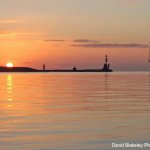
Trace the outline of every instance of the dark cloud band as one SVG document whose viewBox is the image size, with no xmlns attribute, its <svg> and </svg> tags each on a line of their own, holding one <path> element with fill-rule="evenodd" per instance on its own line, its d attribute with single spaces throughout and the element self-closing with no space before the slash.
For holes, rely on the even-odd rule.
<svg viewBox="0 0 150 150">
<path fill-rule="evenodd" d="M 83 39 L 75 39 L 77 40 L 73 40 L 73 42 L 80 43 L 98 43 L 100 41 L 95 40 Z"/>
<path fill-rule="evenodd" d="M 65 42 L 65 40 L 42 40 L 45 42 Z"/>
<path fill-rule="evenodd" d="M 145 44 L 138 44 L 134 43 L 126 44 L 110 44 L 106 43 L 108 44 L 73 44 L 69 46 L 76 47 L 91 48 L 149 48 L 149 45 Z"/>
</svg>

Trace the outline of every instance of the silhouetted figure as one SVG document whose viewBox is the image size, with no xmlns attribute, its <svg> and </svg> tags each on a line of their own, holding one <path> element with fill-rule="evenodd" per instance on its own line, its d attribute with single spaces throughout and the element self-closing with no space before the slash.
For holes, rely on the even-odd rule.
<svg viewBox="0 0 150 150">
<path fill-rule="evenodd" d="M 76 71 L 77 69 L 74 65 L 73 71 Z"/>
<path fill-rule="evenodd" d="M 43 71 L 45 71 L 45 64 L 43 64 Z"/>
</svg>

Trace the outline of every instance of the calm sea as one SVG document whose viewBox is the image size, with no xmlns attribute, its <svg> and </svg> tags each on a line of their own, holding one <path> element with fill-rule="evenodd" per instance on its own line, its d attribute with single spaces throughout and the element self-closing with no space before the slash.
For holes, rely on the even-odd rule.
<svg viewBox="0 0 150 150">
<path fill-rule="evenodd" d="M 125 72 L 120 73 L 116 72 L 107 74 L 103 73 L 14 73 L 10 74 L 1 73 L 0 76 L 0 150 L 111 150 L 112 143 L 132 142 L 139 143 L 150 142 L 150 73 L 146 72 L 131 72 L 133 73 Z"/>
</svg>

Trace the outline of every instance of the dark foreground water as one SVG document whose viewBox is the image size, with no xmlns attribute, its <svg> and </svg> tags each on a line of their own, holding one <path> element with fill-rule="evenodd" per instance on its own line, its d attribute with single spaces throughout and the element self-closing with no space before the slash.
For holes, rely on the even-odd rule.
<svg viewBox="0 0 150 150">
<path fill-rule="evenodd" d="M 5 74 L 1 73 L 0 76 L 0 150 L 112 150 L 112 143 L 132 142 L 137 143 L 150 142 L 150 73 L 128 73 L 123 73 L 111 73 L 107 75 L 103 73 L 48 73 L 42 74 L 38 73 L 29 74 L 31 73 Z"/>
</svg>

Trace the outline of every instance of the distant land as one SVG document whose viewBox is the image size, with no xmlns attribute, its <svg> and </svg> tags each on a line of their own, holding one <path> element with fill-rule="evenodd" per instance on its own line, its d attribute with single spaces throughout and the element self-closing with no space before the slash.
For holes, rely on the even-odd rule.
<svg viewBox="0 0 150 150">
<path fill-rule="evenodd" d="M 60 70 L 62 69 L 54 70 L 40 70 L 32 68 L 26 67 L 0 67 L 0 72 L 112 72 L 112 71 L 110 68 L 109 70 L 103 69 L 88 69 L 78 70 L 74 68 L 74 69 L 71 70 L 67 69 L 69 70 L 65 69 Z"/>
<path fill-rule="evenodd" d="M 78 70 L 75 66 L 71 69 L 70 70 L 68 69 L 69 70 L 65 69 L 50 70 L 46 70 L 45 64 L 43 64 L 43 69 L 41 70 L 36 69 L 28 67 L 6 67 L 4 66 L 0 67 L 0 72 L 113 72 L 112 68 L 111 70 L 110 68 L 110 64 L 108 64 L 108 57 L 106 54 L 105 58 L 105 62 L 102 69 L 84 69 L 80 70 L 80 69 Z"/>
</svg>

